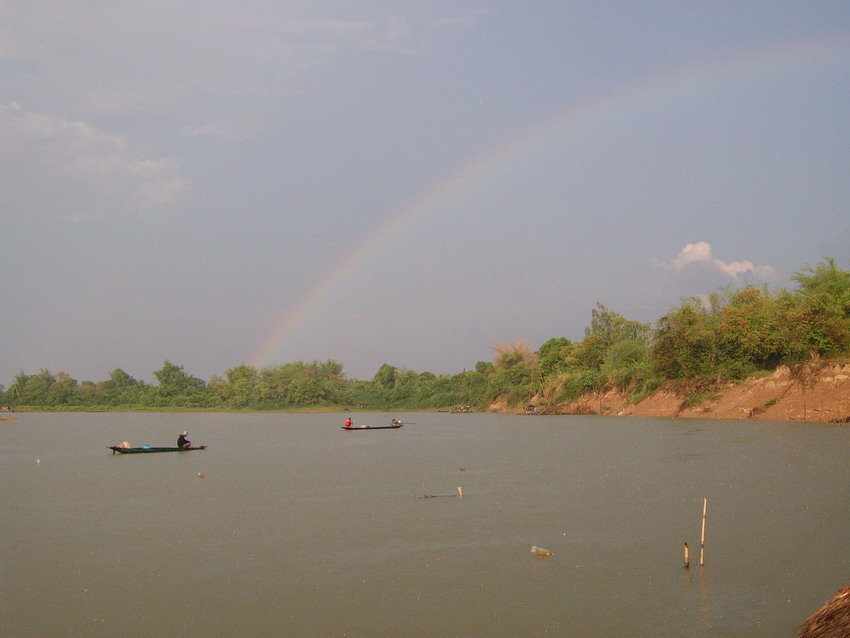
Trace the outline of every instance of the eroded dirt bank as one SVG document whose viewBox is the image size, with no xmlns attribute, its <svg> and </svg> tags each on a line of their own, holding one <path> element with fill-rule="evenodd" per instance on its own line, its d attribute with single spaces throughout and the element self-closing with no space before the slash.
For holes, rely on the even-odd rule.
<svg viewBox="0 0 850 638">
<path fill-rule="evenodd" d="M 613 391 L 586 395 L 574 402 L 549 406 L 539 405 L 543 412 L 550 414 L 590 414 L 701 418 L 825 421 L 845 423 L 850 422 L 850 363 L 815 362 L 780 367 L 771 376 L 756 376 L 735 384 L 726 384 L 717 389 L 705 390 L 683 383 L 668 382 L 640 403 L 628 405 L 628 393 Z M 495 411 L 506 411 L 506 406 L 495 405 L 490 407 Z"/>
</svg>

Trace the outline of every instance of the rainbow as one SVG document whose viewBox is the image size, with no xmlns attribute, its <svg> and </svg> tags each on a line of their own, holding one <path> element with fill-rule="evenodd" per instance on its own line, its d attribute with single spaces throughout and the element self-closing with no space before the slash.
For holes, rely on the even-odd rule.
<svg viewBox="0 0 850 638">
<path fill-rule="evenodd" d="M 570 134 L 590 129 L 606 121 L 700 91 L 712 90 L 748 78 L 780 76 L 816 67 L 850 60 L 850 38 L 820 38 L 820 39 L 769 47 L 731 57 L 708 60 L 624 84 L 609 92 L 594 96 L 582 103 L 572 105 L 563 111 L 509 138 L 488 152 L 465 164 L 392 216 L 367 239 L 346 255 L 316 283 L 287 314 L 248 362 L 257 367 L 269 365 L 280 355 L 293 335 L 356 270 L 415 223 L 454 199 L 494 177 L 524 157 L 528 157 Z"/>
</svg>

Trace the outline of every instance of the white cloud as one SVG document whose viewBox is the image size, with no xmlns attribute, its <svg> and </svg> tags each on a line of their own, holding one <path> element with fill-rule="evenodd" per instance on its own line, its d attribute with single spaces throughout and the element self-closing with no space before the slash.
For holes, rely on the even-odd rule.
<svg viewBox="0 0 850 638">
<path fill-rule="evenodd" d="M 51 141 L 55 142 L 61 140 L 62 145 L 73 145 L 76 149 L 91 148 L 96 146 L 123 149 L 126 145 L 123 139 L 116 136 L 112 136 L 99 132 L 93 127 L 81 122 L 71 121 L 45 115 L 25 110 L 16 102 L 12 101 L 8 104 L 0 104 L 0 115 L 5 136 L 27 138 L 31 141 L 36 143 L 40 140 Z"/>
<path fill-rule="evenodd" d="M 122 137 L 105 132 L 89 124 L 26 110 L 17 102 L 0 105 L 0 127 L 4 132 L 4 141 L 0 150 L 0 159 L 4 167 L 1 200 L 4 210 L 17 211 L 16 203 L 25 201 L 42 211 L 70 221 L 88 220 L 127 210 L 128 203 L 137 211 L 171 204 L 181 199 L 189 190 L 189 181 L 181 175 L 179 164 L 175 158 L 145 158 L 132 144 Z"/>
<path fill-rule="evenodd" d="M 656 260 L 655 265 L 676 271 L 681 271 L 695 264 L 706 265 L 715 270 L 722 273 L 732 279 L 737 280 L 750 273 L 761 281 L 777 280 L 779 276 L 775 268 L 769 265 L 756 266 L 749 260 L 726 262 L 713 257 L 711 244 L 705 242 L 687 243 L 673 260 L 668 263 Z"/>
<path fill-rule="evenodd" d="M 711 248 L 709 244 L 705 242 L 698 242 L 694 244 L 688 244 L 682 249 L 674 260 L 669 264 L 676 270 L 680 270 L 689 264 L 694 262 L 711 261 Z"/>
</svg>

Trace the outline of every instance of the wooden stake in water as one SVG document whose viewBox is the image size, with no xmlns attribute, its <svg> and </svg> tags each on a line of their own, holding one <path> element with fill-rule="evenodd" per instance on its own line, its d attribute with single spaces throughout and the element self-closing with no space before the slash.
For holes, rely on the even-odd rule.
<svg viewBox="0 0 850 638">
<path fill-rule="evenodd" d="M 687 542 L 685 542 L 684 545 L 684 565 L 686 569 L 689 568 L 689 546 Z"/>
<path fill-rule="evenodd" d="M 704 498 L 704 504 L 702 518 L 701 540 L 700 553 L 700 566 L 704 566 L 704 553 L 705 535 L 705 531 L 707 511 L 707 498 Z"/>
</svg>

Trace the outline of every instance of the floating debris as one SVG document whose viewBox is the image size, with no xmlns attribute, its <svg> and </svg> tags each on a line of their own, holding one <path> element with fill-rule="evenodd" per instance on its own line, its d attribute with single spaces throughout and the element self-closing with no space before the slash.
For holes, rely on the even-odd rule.
<svg viewBox="0 0 850 638">
<path fill-rule="evenodd" d="M 457 497 L 463 497 L 463 492 L 462 487 L 458 486 L 456 494 L 426 494 L 420 497 L 416 497 L 421 499 L 432 498 Z"/>
<path fill-rule="evenodd" d="M 534 554 L 539 557 L 547 557 L 552 556 L 552 552 L 544 548 L 533 545 L 530 551 Z"/>
</svg>

